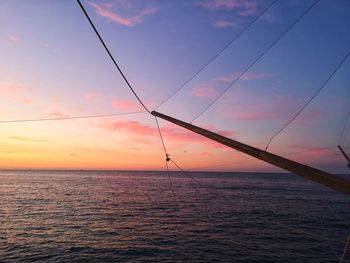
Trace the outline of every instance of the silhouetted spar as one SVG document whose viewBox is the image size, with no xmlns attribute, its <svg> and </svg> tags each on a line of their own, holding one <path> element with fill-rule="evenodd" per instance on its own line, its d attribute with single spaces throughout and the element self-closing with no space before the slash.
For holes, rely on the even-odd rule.
<svg viewBox="0 0 350 263">
<path fill-rule="evenodd" d="M 273 165 L 318 183 L 337 191 L 350 196 L 350 181 L 336 175 L 328 173 L 306 165 L 302 164 L 254 147 L 250 146 L 215 133 L 186 122 L 174 118 L 152 110 L 151 114 L 156 117 L 163 119 L 185 128 L 210 139 L 244 153 Z"/>
</svg>

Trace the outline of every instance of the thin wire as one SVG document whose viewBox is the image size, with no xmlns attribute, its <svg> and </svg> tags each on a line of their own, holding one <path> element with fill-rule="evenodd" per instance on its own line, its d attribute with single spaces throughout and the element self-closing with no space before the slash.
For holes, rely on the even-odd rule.
<svg viewBox="0 0 350 263">
<path fill-rule="evenodd" d="M 166 157 L 168 157 L 168 155 L 165 145 L 162 135 L 158 121 L 156 116 L 154 116 L 157 126 L 158 130 L 161 140 L 163 147 Z"/>
<path fill-rule="evenodd" d="M 93 29 L 100 41 L 104 47 L 110 58 L 113 62 L 115 66 L 116 67 L 126 83 L 132 92 L 143 107 L 149 114 L 150 112 L 148 109 L 141 100 L 137 94 L 134 90 L 124 74 L 121 69 L 116 62 L 114 58 L 103 40 L 100 35 L 89 16 L 80 1 L 81 0 L 77 0 L 78 3 L 81 9 L 82 10 Z"/>
<path fill-rule="evenodd" d="M 333 254 L 335 255 L 337 261 L 338 259 L 339 261 L 339 256 L 335 250 L 326 232 L 324 222 L 321 216 L 320 218 L 322 226 L 322 230 L 323 234 L 326 239 L 329 246 Z"/>
<path fill-rule="evenodd" d="M 210 64 L 219 56 L 230 46 L 245 32 L 262 16 L 279 0 L 274 0 L 276 1 L 273 1 L 257 16 L 245 27 L 229 42 L 217 53 L 204 65 L 198 70 L 188 79 L 177 89 L 172 93 L 155 108 L 155 110 L 156 110 L 175 95 L 191 81 L 202 71 Z"/>
<path fill-rule="evenodd" d="M 172 193 L 175 203 L 177 203 L 176 200 L 176 196 L 174 192 L 173 185 L 169 170 L 168 163 L 165 159 L 165 161 L 167 172 L 167 178 L 168 176 L 170 186 Z"/>
<path fill-rule="evenodd" d="M 170 175 L 169 171 L 168 162 L 169 161 L 170 161 L 181 171 L 192 180 L 199 185 L 202 186 L 200 183 L 191 176 L 189 175 L 176 164 L 170 157 L 170 156 L 167 151 L 165 145 L 164 141 L 160 128 L 157 117 L 155 116 L 154 115 L 158 130 L 161 140 L 165 154 L 166 158 L 166 163 L 167 173 L 169 180 L 172 192 L 173 192 L 174 199 L 176 202 L 176 197 L 174 193 L 173 186 Z"/>
<path fill-rule="evenodd" d="M 343 263 L 343 261 L 345 258 L 345 257 L 347 250 L 348 247 L 350 242 L 350 235 L 349 235 L 345 246 L 344 249 L 342 256 L 340 260 L 340 263 Z"/>
<path fill-rule="evenodd" d="M 173 188 L 173 186 L 170 174 L 168 165 L 168 161 L 169 155 L 166 149 L 165 145 L 160 128 L 158 121 L 156 116 L 154 116 L 158 130 L 159 134 L 163 147 L 166 159 L 165 160 L 166 168 L 167 172 L 167 176 L 169 180 L 170 187 L 172 192 L 175 203 L 176 203 L 176 197 Z"/>
<path fill-rule="evenodd" d="M 344 141 L 346 133 L 347 133 L 350 127 L 350 109 L 347 115 L 346 119 L 344 123 L 344 127 L 343 128 L 340 136 L 338 145 L 342 145 L 343 140 Z M 347 130 L 345 133 L 346 128 Z"/>
<path fill-rule="evenodd" d="M 170 161 L 182 172 L 194 182 L 199 185 L 199 186 L 204 187 L 201 183 L 188 173 L 181 168 L 174 160 L 170 158 Z"/>
<path fill-rule="evenodd" d="M 0 124 L 15 123 L 35 122 L 50 121 L 68 120 L 79 119 L 80 119 L 101 118 L 126 115 L 141 113 L 145 113 L 145 111 L 142 111 L 140 112 L 119 113 L 111 114 L 99 115 L 95 115 L 77 116 L 67 117 L 47 118 L 27 119 L 7 120 L 0 120 Z"/>
<path fill-rule="evenodd" d="M 341 145 L 344 146 L 341 148 L 345 149 L 349 146 L 350 142 L 350 120 L 349 118 L 347 125 L 345 129 L 344 134 Z"/>
<path fill-rule="evenodd" d="M 327 84 L 329 81 L 335 74 L 338 70 L 344 63 L 349 56 L 350 54 L 350 50 L 346 55 L 341 61 L 338 65 L 333 71 L 329 77 L 328 77 L 317 91 L 303 106 L 291 119 L 274 134 L 270 139 L 265 149 L 266 151 L 275 137 L 278 135 L 294 121 L 304 110 L 313 100 L 321 91 Z"/>
<path fill-rule="evenodd" d="M 278 37 L 270 46 L 253 61 L 245 70 L 238 75 L 236 79 L 231 82 L 228 87 L 207 106 L 194 118 L 192 120 L 190 123 L 192 123 L 203 114 L 215 103 L 231 88 L 234 84 L 242 78 L 245 73 L 246 73 L 270 50 L 291 30 L 320 0 L 316 0 L 313 4 L 302 13 L 283 33 L 283 34 Z"/>
<path fill-rule="evenodd" d="M 342 241 L 335 239 L 333 239 L 329 238 L 326 234 L 325 236 L 317 234 L 311 233 L 307 231 L 290 226 L 277 222 L 275 222 L 277 225 L 282 226 L 289 229 L 294 230 L 294 231 L 306 234 L 311 238 L 315 239 L 316 240 L 327 240 L 328 243 L 332 249 L 332 252 L 336 254 L 332 245 L 330 242 L 331 241 L 335 242 L 342 243 Z M 170 159 L 177 168 L 187 176 L 189 177 L 200 185 L 203 185 L 193 178 L 183 169 L 176 163 L 171 159 Z M 309 151 L 304 151 L 307 152 L 311 152 Z M 214 188 L 212 187 L 207 187 L 210 188 Z M 324 229 L 324 225 L 323 225 L 323 229 Z M 324 224 L 323 222 L 321 223 Z M 323 232 L 324 234 L 324 231 Z"/>
</svg>

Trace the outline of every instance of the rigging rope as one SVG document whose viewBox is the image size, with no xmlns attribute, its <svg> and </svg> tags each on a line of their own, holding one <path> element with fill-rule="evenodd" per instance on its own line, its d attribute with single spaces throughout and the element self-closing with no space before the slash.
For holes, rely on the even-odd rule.
<svg viewBox="0 0 350 263">
<path fill-rule="evenodd" d="M 104 47 L 110 58 L 117 69 L 132 92 L 139 102 L 148 113 L 150 113 L 149 109 L 148 109 L 142 101 L 134 90 L 126 77 L 119 66 L 118 65 L 115 60 L 105 43 L 93 23 L 83 6 L 80 1 L 81 0 L 77 0 L 78 3 L 81 9 L 85 15 L 90 24 L 100 41 Z"/>
<path fill-rule="evenodd" d="M 310 238 L 316 240 L 327 240 L 328 242 L 333 241 L 333 242 L 337 242 L 338 244 L 343 243 L 343 241 L 336 239 L 330 238 L 326 236 L 320 234 L 314 233 L 309 232 L 302 229 L 295 228 L 295 227 L 284 224 L 277 221 L 274 221 L 274 223 L 284 229 L 285 228 L 289 229 L 295 232 L 306 234 Z M 186 176 L 187 174 L 181 167 L 171 160 L 178 168 L 181 172 L 182 171 Z M 263 201 L 262 206 L 266 212 L 267 209 L 264 204 L 264 202 Z M 208 187 L 206 188 L 213 189 L 214 189 L 213 185 L 212 187 Z M 254 196 L 256 196 L 256 193 L 254 193 Z M 261 196 L 259 196 L 259 199 L 261 199 Z"/>
<path fill-rule="evenodd" d="M 332 252 L 335 256 L 337 261 L 339 260 L 339 256 L 335 250 L 326 232 L 326 231 L 323 219 L 322 218 L 321 216 L 320 219 L 322 226 L 322 230 L 323 234 L 326 239 L 329 246 Z"/>
<path fill-rule="evenodd" d="M 51 121 L 67 120 L 80 119 L 100 118 L 110 117 L 117 116 L 128 115 L 140 113 L 145 113 L 145 111 L 139 111 L 141 112 L 137 112 L 117 113 L 112 114 L 96 115 L 91 115 L 79 116 L 65 117 L 47 118 L 27 119 L 7 120 L 0 120 L 0 124 L 11 123 L 17 123 L 32 122 Z"/>
<path fill-rule="evenodd" d="M 193 181 L 200 186 L 202 186 L 200 183 L 191 176 L 188 174 L 180 167 L 172 159 L 168 153 L 166 149 L 164 141 L 160 128 L 158 121 L 156 116 L 155 115 L 155 119 L 159 134 L 163 147 L 166 159 L 165 158 L 166 164 L 167 172 L 170 182 L 171 187 L 174 194 L 173 188 L 169 171 L 168 162 L 170 161 L 181 171 Z"/>
<path fill-rule="evenodd" d="M 350 111 L 349 111 L 345 120 L 343 129 L 342 130 L 339 140 L 338 145 L 342 145 L 343 141 L 344 143 L 346 138 L 350 127 Z"/>
<path fill-rule="evenodd" d="M 176 197 L 173 188 L 173 186 L 169 170 L 168 161 L 170 160 L 169 155 L 166 149 L 165 145 L 160 128 L 158 121 L 156 116 L 154 116 L 155 120 L 158 130 L 159 134 L 163 147 L 163 148 L 165 155 L 165 162 L 166 166 L 167 176 L 169 180 L 170 187 L 173 195 L 173 197 L 176 203 Z"/>
<path fill-rule="evenodd" d="M 238 75 L 236 79 L 231 82 L 221 94 L 220 94 L 210 103 L 197 115 L 194 117 L 190 123 L 192 123 L 208 110 L 211 106 L 217 102 L 229 89 L 247 73 L 258 61 L 282 39 L 299 21 L 319 2 L 319 0 L 315 0 L 312 5 L 305 10 L 278 38 L 263 52 L 242 72 Z"/>
<path fill-rule="evenodd" d="M 188 79 L 177 89 L 172 93 L 155 108 L 155 110 L 156 110 L 175 95 L 182 89 L 191 81 L 201 72 L 219 56 L 229 47 L 245 32 L 261 17 L 279 0 L 276 0 L 271 2 L 268 6 L 245 27 L 230 41 L 217 53 L 212 57 L 211 57 L 209 61 L 198 70 Z"/>
<path fill-rule="evenodd" d="M 340 263 L 343 263 L 343 261 L 345 258 L 345 257 L 347 250 L 348 247 L 350 242 L 350 234 L 349 234 L 346 244 L 344 248 L 344 250 L 342 256 L 340 260 Z"/>
<path fill-rule="evenodd" d="M 199 186 L 204 187 L 201 183 L 184 170 L 172 159 L 169 160 L 182 172 L 194 182 L 199 185 Z"/>
<path fill-rule="evenodd" d="M 350 54 L 350 50 L 333 71 L 329 77 L 325 80 L 321 86 L 316 92 L 302 107 L 291 119 L 274 134 L 270 139 L 265 149 L 265 151 L 267 150 L 269 146 L 272 142 L 274 138 L 278 135 L 294 121 L 304 110 L 313 100 L 321 91 L 327 84 L 330 80 L 344 63 L 349 56 Z"/>
</svg>

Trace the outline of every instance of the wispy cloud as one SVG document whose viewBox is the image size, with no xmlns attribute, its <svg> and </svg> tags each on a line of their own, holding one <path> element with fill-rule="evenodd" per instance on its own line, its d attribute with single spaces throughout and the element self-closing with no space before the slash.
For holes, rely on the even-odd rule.
<svg viewBox="0 0 350 263">
<path fill-rule="evenodd" d="M 232 82 L 238 78 L 241 74 L 240 72 L 235 72 L 233 73 L 228 75 L 224 75 L 220 76 L 210 79 L 205 83 L 201 85 L 195 86 L 191 89 L 190 94 L 190 95 L 195 97 L 212 98 L 217 97 L 219 94 L 219 82 L 229 83 Z M 264 79 L 270 77 L 270 74 L 259 72 L 249 72 L 245 74 L 239 79 L 248 81 L 251 80 Z"/>
<path fill-rule="evenodd" d="M 96 99 L 99 95 L 97 92 L 89 92 L 84 94 L 84 99 L 88 101 L 92 101 Z"/>
<path fill-rule="evenodd" d="M 123 15 L 118 13 L 112 9 L 114 5 L 110 3 L 106 4 L 99 4 L 92 2 L 90 2 L 90 4 L 98 15 L 105 18 L 109 21 L 115 22 L 121 25 L 129 27 L 132 27 L 143 22 L 145 17 L 149 15 L 151 15 L 157 12 L 158 10 L 157 8 L 150 6 L 146 6 L 136 11 L 135 12 L 134 10 L 132 15 Z M 125 8 L 126 6 L 128 10 L 133 9 L 131 3 L 128 3 L 128 5 L 122 4 L 125 2 L 121 1 L 119 4 L 123 6 Z"/>
<path fill-rule="evenodd" d="M 197 1 L 196 0 L 195 5 L 211 10 L 224 10 L 228 11 L 237 10 L 240 15 L 245 16 L 249 16 L 255 14 L 257 9 L 257 5 L 255 1 L 251 0 L 200 0 L 202 1 Z"/>
<path fill-rule="evenodd" d="M 9 94 L 17 94 L 25 92 L 30 92 L 31 90 L 31 88 L 23 87 L 16 84 L 9 84 L 0 87 L 0 91 L 2 91 Z"/>
<path fill-rule="evenodd" d="M 138 111 L 142 110 L 142 106 L 137 102 L 135 101 L 123 100 L 119 100 L 115 99 L 113 100 L 112 100 L 111 104 L 114 109 L 117 109 L 127 111 Z"/>
<path fill-rule="evenodd" d="M 222 20 L 218 20 L 214 22 L 213 26 L 217 28 L 221 28 L 234 27 L 235 25 L 236 24 L 230 21 Z"/>
<path fill-rule="evenodd" d="M 276 115 L 270 112 L 262 111 L 246 111 L 246 112 L 237 110 L 239 111 L 234 112 L 230 111 L 227 112 L 223 111 L 219 113 L 219 116 L 224 118 L 240 120 L 258 120 L 263 119 L 274 118 L 277 116 Z"/>
<path fill-rule="evenodd" d="M 45 42 L 44 42 L 40 44 L 42 45 L 41 46 L 45 48 L 49 48 L 49 44 Z"/>
<path fill-rule="evenodd" d="M 0 96 L 3 95 L 9 99 L 16 102 L 23 104 L 29 104 L 33 101 L 32 100 L 29 96 L 29 95 L 32 91 L 33 90 L 29 87 L 26 87 L 15 84 L 8 84 L 6 85 L 0 86 Z"/>
<path fill-rule="evenodd" d="M 112 108 L 120 110 L 129 111 L 133 111 L 131 112 L 137 111 L 141 111 L 144 109 L 140 103 L 138 101 L 134 100 L 117 99 L 113 99 L 111 103 Z M 145 107 L 151 108 L 155 106 L 156 104 L 155 102 L 145 100 L 147 101 L 143 101 L 143 103 L 147 106 Z"/>
<path fill-rule="evenodd" d="M 51 117 L 60 118 L 66 118 L 71 116 L 69 115 L 59 111 L 54 111 L 49 114 Z"/>
<path fill-rule="evenodd" d="M 322 110 L 318 109 L 305 109 L 298 117 L 294 122 L 300 124 L 298 125 L 302 124 L 307 126 L 311 124 L 315 123 L 321 119 L 332 114 L 332 111 L 323 109 Z M 299 107 L 296 109 L 294 109 L 288 118 L 289 119 L 296 114 L 296 112 L 301 108 Z"/>
<path fill-rule="evenodd" d="M 309 145 L 298 145 L 294 144 L 292 145 L 288 145 L 288 149 L 289 148 L 293 149 L 293 153 L 292 151 L 291 155 L 306 154 L 314 154 L 317 152 L 323 154 L 332 152 L 337 149 L 334 146 L 334 150 L 333 148 L 319 147 L 317 147 Z"/>
<path fill-rule="evenodd" d="M 34 138 L 25 137 L 15 136 L 10 136 L 5 138 L 18 141 L 35 142 L 50 142 L 49 140 Z"/>
<path fill-rule="evenodd" d="M 291 149 L 292 149 L 291 153 L 287 154 L 286 157 L 303 163 L 315 163 L 315 160 L 317 160 L 318 164 L 327 164 L 331 166 L 343 161 L 340 157 L 339 159 L 340 154 L 336 148 L 322 147 L 313 146 L 309 145 L 291 145 L 287 147 Z"/>
<path fill-rule="evenodd" d="M 255 94 L 253 90 L 249 91 L 242 89 L 227 94 L 221 101 L 216 110 L 217 116 L 222 118 L 240 120 L 271 120 L 282 125 L 292 118 L 300 109 L 304 105 L 305 101 L 301 98 L 282 95 L 277 93 L 266 96 Z M 325 117 L 330 117 L 335 113 L 330 109 L 309 108 L 303 111 L 294 122 L 305 127 L 315 124 Z"/>
<path fill-rule="evenodd" d="M 173 142 L 180 143 L 197 143 L 216 148 L 221 148 L 222 146 L 201 136 L 178 127 L 174 125 L 167 125 L 163 127 L 162 126 L 161 130 L 165 139 Z M 142 137 L 147 136 L 159 136 L 158 130 L 154 127 L 149 125 L 142 124 L 137 121 L 120 121 L 116 122 L 105 122 L 99 126 L 108 130 L 127 132 L 130 136 L 130 134 L 137 135 Z M 235 133 L 230 131 L 224 131 L 216 130 L 211 126 L 211 130 L 212 130 L 225 136 L 231 137 L 235 135 Z M 149 144 L 149 140 L 146 140 L 146 143 Z"/>
<path fill-rule="evenodd" d="M 239 79 L 244 80 L 252 80 L 265 79 L 271 76 L 270 74 L 261 72 L 247 72 Z M 216 78 L 215 78 L 212 80 L 227 82 L 231 82 L 237 79 L 242 73 L 240 72 L 235 72 L 233 73 L 228 75 L 220 76 Z"/>
<path fill-rule="evenodd" d="M 17 44 L 19 41 L 19 37 L 15 34 L 11 34 L 10 36 L 9 34 L 8 41 L 10 44 Z"/>
<path fill-rule="evenodd" d="M 191 96 L 198 97 L 212 98 L 218 96 L 219 94 L 215 87 L 211 86 L 196 86 L 191 89 Z"/>
</svg>

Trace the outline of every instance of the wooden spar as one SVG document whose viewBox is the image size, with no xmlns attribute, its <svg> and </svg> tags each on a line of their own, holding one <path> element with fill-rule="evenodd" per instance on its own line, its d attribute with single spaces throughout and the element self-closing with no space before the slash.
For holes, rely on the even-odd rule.
<svg viewBox="0 0 350 263">
<path fill-rule="evenodd" d="M 337 191 L 350 196 L 350 181 L 342 177 L 325 172 L 309 166 L 305 165 L 268 152 L 236 141 L 199 127 L 179 120 L 158 112 L 152 110 L 151 115 L 161 118 L 192 131 L 203 136 L 249 155 L 256 158 L 293 173 L 301 176 Z"/>
<path fill-rule="evenodd" d="M 346 154 L 342 148 L 342 147 L 338 145 L 338 147 L 341 152 L 347 161 L 350 163 L 350 159 Z"/>
</svg>

